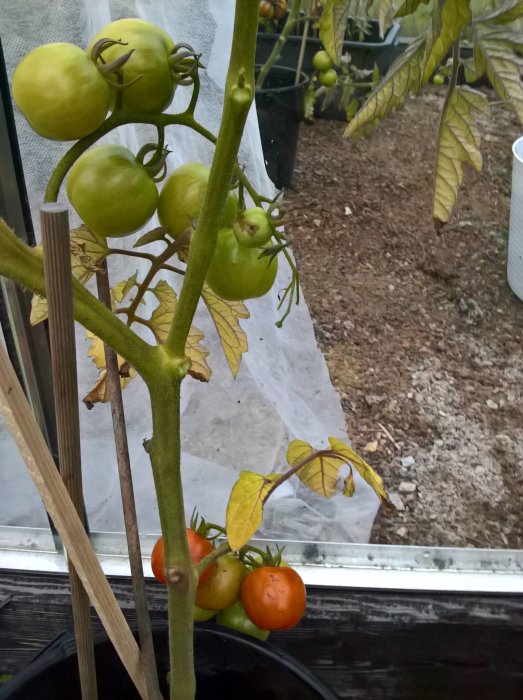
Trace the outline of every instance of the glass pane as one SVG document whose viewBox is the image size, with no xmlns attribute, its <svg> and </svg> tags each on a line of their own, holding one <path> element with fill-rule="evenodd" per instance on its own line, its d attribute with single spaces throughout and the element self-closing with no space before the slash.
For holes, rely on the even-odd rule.
<svg viewBox="0 0 523 700">
<path fill-rule="evenodd" d="M 49 526 L 47 516 L 38 492 L 31 479 L 11 434 L 0 416 L 0 492 L 2 496 L 0 511 L 0 525 L 8 525 L 45 528 Z M 0 328 L 0 342 L 4 344 L 3 334 Z"/>
</svg>

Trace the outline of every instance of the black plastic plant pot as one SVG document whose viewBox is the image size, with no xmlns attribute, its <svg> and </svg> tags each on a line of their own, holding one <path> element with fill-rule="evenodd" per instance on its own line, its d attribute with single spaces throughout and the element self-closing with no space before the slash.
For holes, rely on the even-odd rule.
<svg viewBox="0 0 523 700">
<path fill-rule="evenodd" d="M 336 700 L 336 696 L 309 672 L 307 668 L 280 649 L 269 643 L 263 643 L 225 629 L 195 628 L 195 647 L 197 690 L 197 700 L 302 700 Z M 76 646 L 71 633 L 65 633 L 44 650 L 26 668 L 0 689 L 0 700 L 82 700 L 77 669 Z M 105 635 L 95 639 L 95 652 L 99 700 L 139 700 L 139 696 L 110 642 Z M 162 694 L 168 699 L 167 675 L 168 663 L 167 629 L 165 625 L 152 627 Z"/>
<path fill-rule="evenodd" d="M 272 66 L 265 80 L 263 87 L 256 89 L 256 106 L 263 152 L 267 173 L 278 189 L 291 187 L 300 125 L 303 118 L 304 93 L 309 79 L 303 72 L 296 85 L 296 70 L 280 66 Z"/>
<path fill-rule="evenodd" d="M 400 23 L 395 21 L 381 39 L 379 35 L 379 24 L 377 20 L 368 20 L 369 31 L 363 36 L 362 42 L 348 37 L 343 43 L 343 53 L 350 53 L 352 65 L 360 69 L 367 69 L 372 70 L 377 65 L 382 76 L 405 47 L 398 47 Z M 301 43 L 302 24 L 298 24 L 293 34 L 288 37 L 281 51 L 278 61 L 279 65 L 295 68 L 298 64 Z M 262 64 L 267 60 L 279 36 L 278 32 L 269 32 L 262 29 L 257 34 L 256 62 Z M 306 41 L 306 45 L 302 69 L 307 75 L 311 75 L 314 70 L 312 60 L 315 53 L 323 48 L 321 41 L 318 36 L 309 36 Z M 279 31 L 283 28 L 284 20 L 280 20 Z"/>
</svg>

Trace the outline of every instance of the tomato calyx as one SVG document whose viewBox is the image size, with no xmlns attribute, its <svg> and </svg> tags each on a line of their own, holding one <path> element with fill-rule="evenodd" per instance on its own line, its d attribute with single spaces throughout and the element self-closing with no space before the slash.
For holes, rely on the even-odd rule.
<svg viewBox="0 0 523 700">
<path fill-rule="evenodd" d="M 127 83 L 122 83 L 114 82 L 108 79 L 109 75 L 118 73 L 123 68 L 134 52 L 134 48 L 124 54 L 109 62 L 105 62 L 103 58 L 103 52 L 107 49 L 115 45 L 127 46 L 129 42 L 125 42 L 108 38 L 102 38 L 95 43 L 91 50 L 91 59 L 98 69 L 104 76 L 109 84 L 116 89 L 121 89 L 135 83 L 140 78 L 138 77 Z"/>
<path fill-rule="evenodd" d="M 167 170 L 167 166 L 166 162 L 167 156 L 171 153 L 170 149 L 164 147 L 160 144 L 148 143 L 141 147 L 136 155 L 136 159 L 144 168 L 155 182 L 161 182 L 165 177 Z M 150 153 L 154 154 L 150 159 L 146 161 L 145 158 Z"/>
<path fill-rule="evenodd" d="M 247 545 L 240 550 L 240 558 L 247 567 L 251 570 L 263 567 L 274 567 L 287 566 L 287 564 L 282 558 L 284 547 L 275 546 L 277 551 L 273 552 L 268 545 L 264 551 L 251 545 Z"/>
<path fill-rule="evenodd" d="M 203 64 L 200 62 L 201 54 L 197 54 L 189 44 L 183 43 L 179 43 L 174 46 L 168 58 L 168 62 L 170 66 L 173 79 L 177 85 L 188 86 L 192 85 L 197 77 L 199 68 L 204 68 Z"/>
</svg>

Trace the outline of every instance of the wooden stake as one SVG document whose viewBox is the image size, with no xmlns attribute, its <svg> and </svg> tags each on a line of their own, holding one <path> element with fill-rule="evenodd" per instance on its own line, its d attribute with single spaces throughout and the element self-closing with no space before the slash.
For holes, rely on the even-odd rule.
<svg viewBox="0 0 523 700">
<path fill-rule="evenodd" d="M 150 700 L 141 663 L 140 651 L 98 560 L 79 516 L 62 480 L 4 348 L 0 343 L 0 414 L 15 440 L 34 483 L 39 492 L 45 507 L 54 523 L 76 571 L 107 633 L 143 700 Z"/>
<path fill-rule="evenodd" d="M 61 476 L 78 514 L 82 516 L 84 512 L 84 504 L 82 484 L 76 352 L 74 328 L 71 263 L 68 212 L 65 206 L 53 203 L 43 205 L 40 211 L 45 280 L 48 305 L 49 328 L 57 433 L 59 464 Z M 68 563 L 81 692 L 83 700 L 97 700 L 96 670 L 94 652 L 89 598 L 68 556 Z"/>
<path fill-rule="evenodd" d="M 117 355 L 113 349 L 104 344 L 107 383 L 110 400 L 124 519 L 132 580 L 137 621 L 145 675 L 151 699 L 161 699 L 156 666 L 153 640 L 146 594 L 133 485 L 128 446 L 125 417 Z M 96 276 L 99 299 L 109 308 L 111 308 L 111 298 L 107 264 L 105 260 Z"/>
</svg>

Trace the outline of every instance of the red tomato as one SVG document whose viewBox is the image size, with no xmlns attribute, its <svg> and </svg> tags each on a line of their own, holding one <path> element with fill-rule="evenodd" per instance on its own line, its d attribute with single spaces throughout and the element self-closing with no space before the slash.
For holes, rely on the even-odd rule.
<svg viewBox="0 0 523 700">
<path fill-rule="evenodd" d="M 212 542 L 203 537 L 190 528 L 187 528 L 186 531 L 189 549 L 192 562 L 195 566 L 197 564 L 214 549 Z M 162 583 L 166 583 L 165 570 L 165 560 L 164 541 L 161 535 L 153 547 L 151 555 L 151 566 L 154 576 Z M 210 564 L 200 575 L 200 583 L 210 576 L 214 568 L 214 564 Z"/>
<path fill-rule="evenodd" d="M 288 629 L 296 625 L 303 616 L 306 606 L 306 591 L 305 586 L 299 574 L 290 567 L 274 567 L 262 566 L 249 573 L 243 581 L 241 593 L 241 602 L 248 617 L 259 628 L 272 631 Z"/>
</svg>

